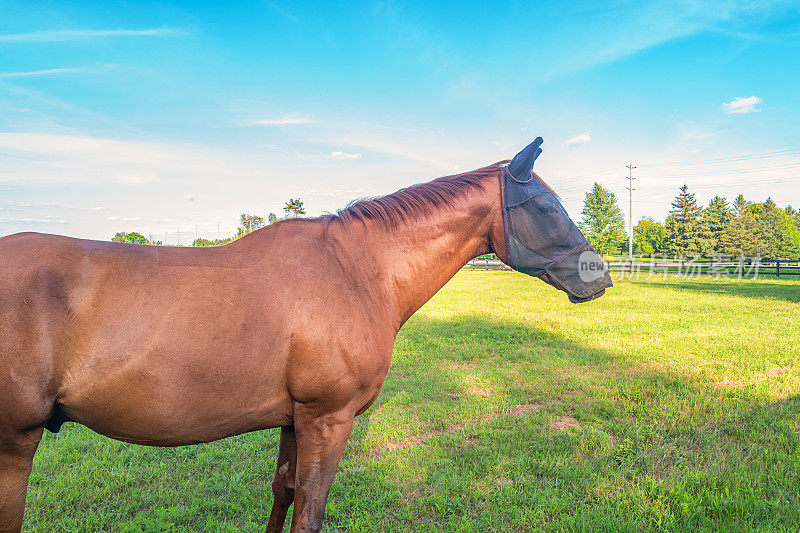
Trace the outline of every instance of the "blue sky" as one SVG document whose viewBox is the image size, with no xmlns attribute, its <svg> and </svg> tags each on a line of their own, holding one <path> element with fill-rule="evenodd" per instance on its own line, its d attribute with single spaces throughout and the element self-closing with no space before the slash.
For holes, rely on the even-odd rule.
<svg viewBox="0 0 800 533">
<path fill-rule="evenodd" d="M 638 164 L 633 214 L 663 218 L 678 187 L 685 181 L 703 202 L 716 193 L 761 201 L 770 194 L 781 205 L 800 205 L 800 150 L 800 127 L 800 8 L 796 2 L 525 2 L 502 4 L 477 2 L 316 4 L 281 2 L 0 2 L 0 235 L 30 230 L 106 239 L 118 231 L 137 231 L 171 243 L 189 243 L 196 232 L 209 237 L 233 233 L 239 212 L 278 213 L 287 198 L 301 196 L 312 215 L 335 210 L 354 198 L 387 193 L 407 185 L 508 158 L 539 134 L 546 140 L 537 168 L 562 196 L 570 213 L 577 218 L 586 191 L 595 180 L 614 190 L 627 214 L 626 163 Z M 776 152 L 773 156 L 685 165 L 657 165 Z"/>
</svg>

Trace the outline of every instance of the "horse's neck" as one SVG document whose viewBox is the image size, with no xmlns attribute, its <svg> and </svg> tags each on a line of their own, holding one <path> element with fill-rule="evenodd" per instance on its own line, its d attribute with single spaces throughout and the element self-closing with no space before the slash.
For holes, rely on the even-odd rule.
<svg viewBox="0 0 800 533">
<path fill-rule="evenodd" d="M 373 244 L 376 249 L 375 259 L 378 275 L 385 291 L 393 301 L 400 326 L 452 278 L 467 261 L 492 249 L 492 241 L 496 239 L 498 223 L 502 233 L 502 216 L 500 212 L 499 181 L 488 177 L 484 188 L 472 188 L 462 197 L 454 199 L 453 205 L 438 207 L 426 216 L 410 217 L 395 228 L 386 228 L 373 221 L 369 224 L 375 232 Z"/>
</svg>

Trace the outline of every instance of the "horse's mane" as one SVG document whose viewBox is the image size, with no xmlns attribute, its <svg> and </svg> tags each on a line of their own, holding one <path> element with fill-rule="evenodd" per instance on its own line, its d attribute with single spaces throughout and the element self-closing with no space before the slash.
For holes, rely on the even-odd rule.
<svg viewBox="0 0 800 533">
<path fill-rule="evenodd" d="M 452 205 L 454 201 L 462 197 L 470 190 L 481 187 L 484 178 L 497 174 L 508 161 L 502 161 L 489 166 L 465 173 L 441 177 L 429 182 L 414 185 L 381 197 L 356 200 L 334 214 L 323 217 L 328 223 L 338 221 L 346 225 L 357 221 L 362 222 L 369 220 L 378 221 L 389 227 L 396 227 L 408 219 L 426 217 L 432 208 Z"/>
</svg>

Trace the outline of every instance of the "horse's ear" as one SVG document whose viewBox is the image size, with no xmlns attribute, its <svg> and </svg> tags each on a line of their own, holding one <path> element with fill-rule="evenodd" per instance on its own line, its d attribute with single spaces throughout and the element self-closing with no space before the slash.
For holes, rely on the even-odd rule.
<svg viewBox="0 0 800 533">
<path fill-rule="evenodd" d="M 542 151 L 540 147 L 543 142 L 542 137 L 537 137 L 534 141 L 516 155 L 511 161 L 508 166 L 508 170 L 513 178 L 522 181 L 527 181 L 529 175 L 533 167 L 535 161 Z"/>
</svg>

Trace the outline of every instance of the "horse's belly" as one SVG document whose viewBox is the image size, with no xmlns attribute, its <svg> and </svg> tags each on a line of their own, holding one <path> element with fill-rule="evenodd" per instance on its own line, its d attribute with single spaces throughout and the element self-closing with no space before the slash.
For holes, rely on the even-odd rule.
<svg viewBox="0 0 800 533">
<path fill-rule="evenodd" d="M 73 376 L 60 394 L 60 402 L 65 413 L 70 418 L 102 434 L 121 440 L 143 444 L 166 446 L 206 442 L 250 431 L 292 424 L 292 405 L 279 369 L 237 361 L 204 357 L 143 359 L 112 371 L 85 369 L 82 376 Z"/>
</svg>

